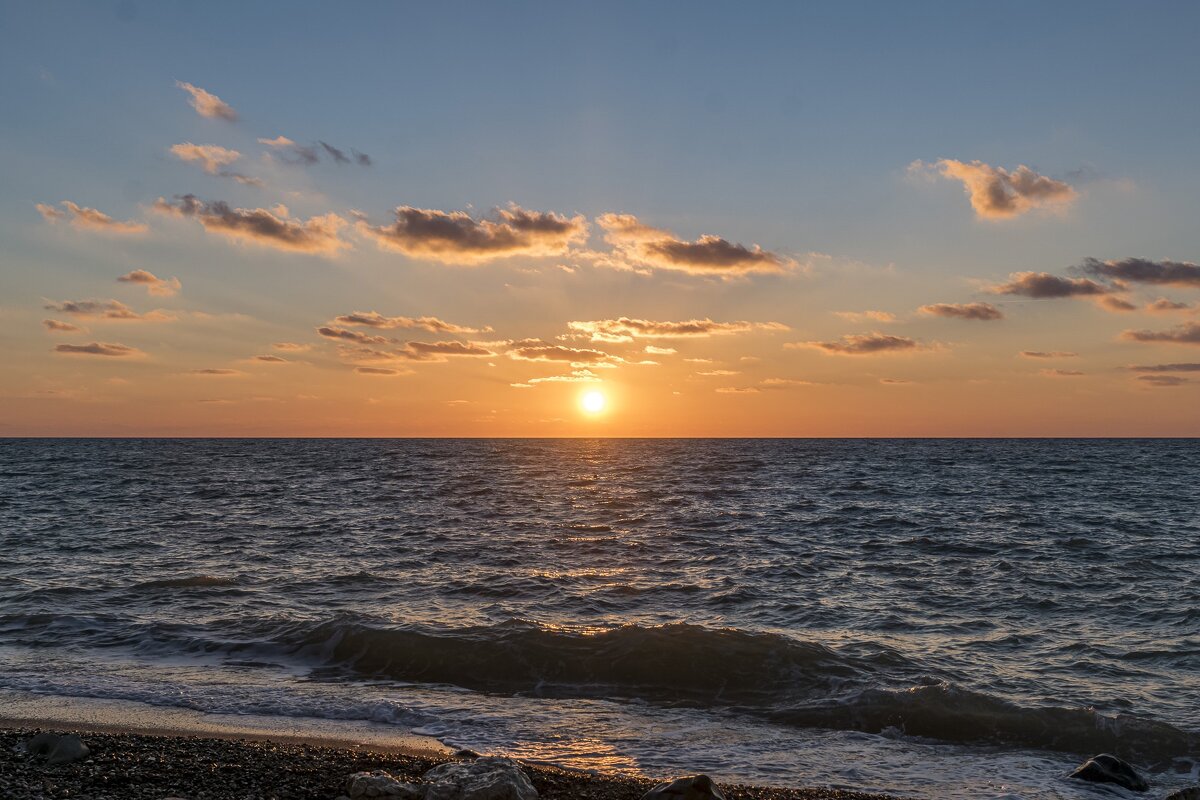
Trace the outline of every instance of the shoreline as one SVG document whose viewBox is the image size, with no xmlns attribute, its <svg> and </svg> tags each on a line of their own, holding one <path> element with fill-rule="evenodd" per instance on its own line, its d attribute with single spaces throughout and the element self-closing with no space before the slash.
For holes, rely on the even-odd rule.
<svg viewBox="0 0 1200 800">
<path fill-rule="evenodd" d="M 448 761 L 465 760 L 460 754 L 405 750 L 404 746 L 341 742 L 261 732 L 244 735 L 170 731 L 162 727 L 151 731 L 127 730 L 116 724 L 23 720 L 19 726 L 0 716 L 0 793 L 8 800 L 40 800 L 51 797 L 89 798 L 93 800 L 159 800 L 165 797 L 188 800 L 254 797 L 302 800 L 332 800 L 341 795 L 345 780 L 352 773 L 383 769 L 403 781 L 419 782 L 426 771 Z M 524 763 L 520 764 L 541 797 L 550 800 L 639 800 L 658 780 L 577 771 Z M 814 787 L 785 788 L 719 783 L 728 800 L 896 800 L 895 796 L 849 790 Z M 85 760 L 53 767 L 18 751 L 18 744 L 42 732 L 79 734 L 92 752 Z"/>
</svg>

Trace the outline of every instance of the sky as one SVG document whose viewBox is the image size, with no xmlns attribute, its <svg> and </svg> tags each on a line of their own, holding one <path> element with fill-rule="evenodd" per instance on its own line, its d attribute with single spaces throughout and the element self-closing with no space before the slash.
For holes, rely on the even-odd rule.
<svg viewBox="0 0 1200 800">
<path fill-rule="evenodd" d="M 268 4 L 125 2 L 0 3 L 0 436 L 1200 436 L 1200 103 L 1200 64 L 1194 56 L 1200 9 L 1195 3 L 316 3 Z"/>
</svg>

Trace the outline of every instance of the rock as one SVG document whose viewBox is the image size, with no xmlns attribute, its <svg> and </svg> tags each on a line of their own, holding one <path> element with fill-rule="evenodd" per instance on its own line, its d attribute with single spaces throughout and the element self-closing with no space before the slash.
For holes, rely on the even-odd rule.
<svg viewBox="0 0 1200 800">
<path fill-rule="evenodd" d="M 90 750 L 76 734 L 59 735 L 50 733 L 40 733 L 24 743 L 24 748 L 27 753 L 37 756 L 45 756 L 47 765 L 56 765 L 65 764 L 84 759 L 90 754 Z"/>
<path fill-rule="evenodd" d="M 470 761 L 447 762 L 428 771 L 423 777 L 427 782 L 425 800 L 536 800 L 538 793 L 516 762 L 505 758 L 485 757 Z"/>
<path fill-rule="evenodd" d="M 422 800 L 425 796 L 424 787 L 400 781 L 382 769 L 373 771 L 354 773 L 347 778 L 344 787 L 345 792 L 351 800 L 360 800 L 360 798 L 401 798 L 401 800 Z"/>
<path fill-rule="evenodd" d="M 1195 787 L 1191 787 L 1179 790 L 1167 796 L 1166 800 L 1200 800 L 1200 786 Z"/>
<path fill-rule="evenodd" d="M 698 775 L 693 777 L 680 778 L 673 781 L 657 785 L 644 795 L 642 800 L 707 800 L 714 798 L 718 800 L 725 800 L 725 796 L 708 775 Z"/>
<path fill-rule="evenodd" d="M 1107 754 L 1100 754 L 1087 761 L 1071 773 L 1070 777 L 1081 780 L 1098 783 L 1112 783 L 1134 791 L 1146 791 L 1149 787 L 1147 781 L 1126 762 L 1114 756 Z"/>
</svg>

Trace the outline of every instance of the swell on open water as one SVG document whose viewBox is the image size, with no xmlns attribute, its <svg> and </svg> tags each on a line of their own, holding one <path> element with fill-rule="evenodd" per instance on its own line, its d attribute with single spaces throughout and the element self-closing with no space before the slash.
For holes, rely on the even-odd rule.
<svg viewBox="0 0 1200 800">
<path fill-rule="evenodd" d="M 852 787 L 945 797 L 1110 797 L 1121 794 L 1064 778 L 1084 756 L 1112 751 L 1150 773 L 1157 794 L 1196 781 L 1200 764 L 1200 443 L 1180 440 L 0 440 L 0 689 L 127 700 L 210 712 L 344 720 L 433 734 L 455 746 L 580 768 L 660 775 L 703 770 L 729 781 Z"/>
</svg>

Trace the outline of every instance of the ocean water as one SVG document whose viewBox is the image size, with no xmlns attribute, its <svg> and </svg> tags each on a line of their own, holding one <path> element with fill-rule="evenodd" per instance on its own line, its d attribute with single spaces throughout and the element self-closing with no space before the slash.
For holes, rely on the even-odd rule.
<svg viewBox="0 0 1200 800">
<path fill-rule="evenodd" d="M 704 770 L 721 779 L 780 785 L 829 785 L 952 798 L 1115 797 L 1123 792 L 1070 782 L 1065 775 L 1087 755 L 1113 751 L 1149 773 L 1156 796 L 1200 780 L 1200 443 L 1180 440 L 4 440 L 0 442 L 0 689 L 306 720 L 350 720 L 437 736 L 449 745 L 573 767 L 659 776 Z"/>
</svg>

